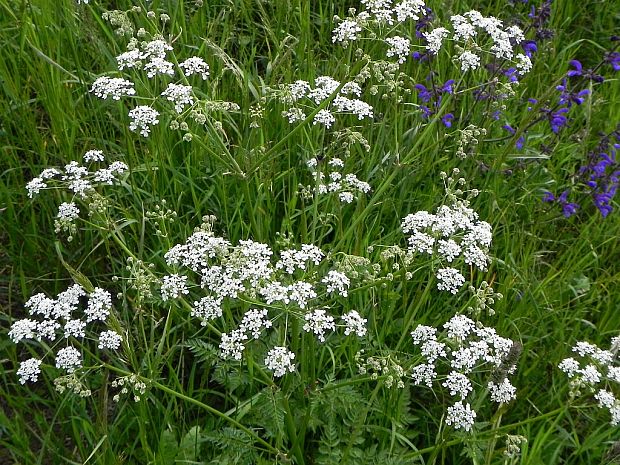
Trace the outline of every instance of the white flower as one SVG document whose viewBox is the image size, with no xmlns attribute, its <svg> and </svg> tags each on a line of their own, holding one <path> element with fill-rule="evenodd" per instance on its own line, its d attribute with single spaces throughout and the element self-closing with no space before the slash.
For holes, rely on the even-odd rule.
<svg viewBox="0 0 620 465">
<path fill-rule="evenodd" d="M 459 15 L 455 15 L 451 17 L 452 26 L 454 30 L 454 35 L 453 36 L 454 40 L 460 40 L 467 41 L 475 37 L 477 33 L 474 26 L 463 16 Z"/>
<path fill-rule="evenodd" d="M 295 367 L 292 363 L 296 355 L 284 347 L 277 346 L 271 349 L 266 356 L 264 363 L 268 369 L 273 371 L 275 377 L 280 377 L 284 375 L 288 372 L 295 372 Z"/>
<path fill-rule="evenodd" d="M 613 393 L 602 389 L 601 388 L 594 396 L 598 402 L 600 408 L 604 408 L 611 409 L 615 405 L 617 401 Z"/>
<path fill-rule="evenodd" d="M 90 91 L 100 98 L 107 99 L 109 95 L 114 100 L 119 100 L 123 96 L 135 95 L 136 93 L 133 82 L 120 78 L 110 78 L 106 76 L 102 76 L 95 80 Z"/>
<path fill-rule="evenodd" d="M 510 382 L 507 378 L 505 378 L 500 384 L 496 384 L 491 381 L 488 384 L 488 388 L 491 394 L 491 400 L 498 403 L 507 403 L 516 398 L 516 389 Z"/>
<path fill-rule="evenodd" d="M 409 249 L 414 252 L 424 253 L 432 255 L 433 251 L 433 247 L 435 243 L 435 238 L 428 234 L 422 232 L 416 231 L 408 238 L 409 245 Z"/>
<path fill-rule="evenodd" d="M 244 347 L 243 342 L 247 340 L 247 336 L 244 331 L 238 329 L 233 331 L 229 334 L 223 332 L 221 336 L 221 341 L 219 346 L 222 358 L 232 357 L 236 360 L 241 360 Z"/>
<path fill-rule="evenodd" d="M 296 302 L 301 309 L 305 308 L 309 300 L 318 297 L 313 287 L 310 283 L 302 281 L 298 281 L 293 283 L 287 287 L 288 295 L 288 300 Z"/>
<path fill-rule="evenodd" d="M 426 48 L 433 54 L 437 54 L 441 48 L 444 39 L 449 36 L 449 31 L 442 27 L 434 29 L 430 32 L 424 32 L 423 35 L 427 42 Z"/>
<path fill-rule="evenodd" d="M 173 63 L 168 61 L 163 58 L 158 57 L 154 57 L 144 65 L 144 70 L 147 71 L 147 77 L 152 78 L 158 75 L 164 75 L 173 76 L 174 74 Z"/>
<path fill-rule="evenodd" d="M 321 282 L 327 285 L 327 293 L 330 294 L 336 292 L 343 297 L 347 297 L 348 293 L 347 290 L 350 284 L 350 279 L 343 273 L 331 269 Z"/>
<path fill-rule="evenodd" d="M 116 57 L 118 68 L 120 70 L 127 68 L 135 68 L 140 69 L 142 65 L 141 57 L 142 58 L 140 51 L 135 49 L 123 53 Z"/>
<path fill-rule="evenodd" d="M 353 202 L 355 197 L 354 197 L 353 193 L 346 191 L 344 191 L 339 193 L 339 199 L 342 203 L 346 203 L 349 204 Z"/>
<path fill-rule="evenodd" d="M 80 297 L 84 296 L 87 294 L 79 284 L 73 284 L 64 291 L 57 295 L 57 301 L 53 301 L 53 308 L 51 312 L 51 316 L 56 319 L 61 318 L 67 320 L 71 318 L 71 313 L 76 310 L 79 304 Z"/>
<path fill-rule="evenodd" d="M 419 345 L 430 340 L 436 340 L 436 332 L 437 332 L 436 328 L 429 326 L 422 325 L 418 325 L 410 334 L 413 339 L 413 343 L 416 345 Z"/>
<path fill-rule="evenodd" d="M 445 387 L 449 389 L 450 395 L 455 396 L 460 395 L 462 399 L 465 399 L 467 396 L 473 389 L 471 382 L 464 374 L 455 371 L 451 371 L 448 376 L 446 380 L 441 384 Z"/>
<path fill-rule="evenodd" d="M 68 203 L 64 202 L 59 205 L 58 209 L 57 218 L 60 220 L 71 222 L 79 217 L 79 209 L 74 202 Z"/>
<path fill-rule="evenodd" d="M 424 0 L 403 0 L 394 7 L 393 9 L 396 14 L 397 22 L 403 22 L 408 19 L 412 19 L 415 21 L 419 20 L 419 14 L 426 15 L 425 6 L 426 6 Z"/>
<path fill-rule="evenodd" d="M 356 41 L 358 37 L 358 33 L 362 31 L 361 27 L 356 21 L 350 20 L 344 20 L 332 31 L 332 42 L 334 43 L 339 42 L 346 46 L 350 42 Z"/>
<path fill-rule="evenodd" d="M 31 180 L 31 181 L 27 183 L 26 188 L 28 192 L 28 197 L 31 198 L 39 193 L 41 189 L 44 189 L 48 187 L 46 183 L 42 181 L 44 180 L 40 177 L 36 177 Z"/>
<path fill-rule="evenodd" d="M 302 270 L 306 270 L 307 266 L 307 262 L 311 261 L 318 266 L 324 256 L 323 252 L 317 247 L 311 244 L 303 244 L 301 250 L 289 249 L 280 252 L 280 259 L 275 266 L 276 269 L 284 269 L 289 274 L 293 274 L 296 269 Z"/>
<path fill-rule="evenodd" d="M 65 370 L 69 373 L 73 373 L 76 368 L 82 367 L 82 358 L 80 352 L 76 348 L 69 346 L 70 347 L 63 348 L 59 350 L 56 356 L 56 367 Z"/>
<path fill-rule="evenodd" d="M 581 341 L 576 343 L 572 350 L 582 357 L 589 355 L 593 355 L 599 349 L 596 345 L 589 343 L 585 341 Z"/>
<path fill-rule="evenodd" d="M 463 405 L 463 402 L 457 402 L 454 406 L 448 407 L 445 422 L 449 425 L 453 425 L 455 429 L 463 429 L 468 432 L 472 429 L 476 415 L 476 411 L 472 410 L 469 403 Z"/>
<path fill-rule="evenodd" d="M 323 109 L 318 111 L 313 120 L 313 125 L 319 123 L 323 125 L 329 129 L 335 123 L 335 118 L 327 109 Z"/>
<path fill-rule="evenodd" d="M 288 120 L 290 124 L 295 123 L 295 122 L 304 120 L 306 117 L 306 115 L 301 109 L 293 107 L 283 112 L 282 111 L 282 116 L 288 119 Z"/>
<path fill-rule="evenodd" d="M 143 44 L 142 58 L 158 58 L 162 59 L 165 58 L 167 51 L 173 50 L 173 47 L 171 46 L 163 40 L 159 39 Z"/>
<path fill-rule="evenodd" d="M 452 238 L 447 240 L 438 240 L 438 252 L 449 262 L 451 262 L 461 254 L 462 250 L 459 244 L 457 244 Z"/>
<path fill-rule="evenodd" d="M 303 98 L 310 92 L 311 88 L 310 84 L 306 81 L 302 80 L 298 80 L 291 84 L 288 84 L 287 88 L 291 101 L 295 102 Z"/>
<path fill-rule="evenodd" d="M 443 343 L 433 339 L 429 339 L 421 344 L 421 351 L 422 355 L 426 357 L 428 363 L 434 363 L 438 358 L 446 356 L 446 345 Z"/>
<path fill-rule="evenodd" d="M 358 337 L 362 337 L 366 335 L 367 331 L 366 325 L 367 319 L 361 317 L 356 310 L 351 310 L 351 311 L 342 316 L 341 318 L 345 324 L 345 335 L 348 335 L 352 333 L 356 333 Z"/>
<path fill-rule="evenodd" d="M 459 341 L 466 339 L 476 326 L 476 324 L 472 319 L 467 317 L 464 315 L 454 315 L 451 319 L 444 323 L 443 327 L 448 330 L 448 337 L 451 339 L 455 339 Z"/>
<path fill-rule="evenodd" d="M 148 137 L 150 133 L 151 127 L 159 122 L 158 117 L 160 113 L 151 107 L 142 105 L 135 108 L 129 112 L 129 116 L 131 119 L 130 126 L 130 130 L 135 132 L 136 130 L 140 129 L 140 134 L 145 137 Z"/>
<path fill-rule="evenodd" d="M 40 341 L 45 338 L 53 342 L 56 338 L 56 330 L 60 328 L 60 324 L 54 320 L 47 319 L 42 321 L 37 324 L 37 335 L 36 339 Z"/>
<path fill-rule="evenodd" d="M 115 350 L 119 349 L 122 342 L 122 337 L 117 332 L 110 330 L 100 332 L 98 348 L 101 349 L 111 349 Z"/>
<path fill-rule="evenodd" d="M 433 380 L 437 377 L 434 364 L 430 363 L 428 364 L 424 364 L 418 365 L 412 368 L 411 373 L 412 380 L 414 383 L 414 385 L 419 385 L 424 384 L 431 389 Z"/>
<path fill-rule="evenodd" d="M 365 102 L 358 99 L 350 99 L 339 94 L 332 102 L 333 110 L 339 112 L 350 113 L 358 117 L 359 121 L 365 118 L 373 118 L 373 107 Z"/>
<path fill-rule="evenodd" d="M 27 381 L 36 382 L 41 371 L 40 371 L 41 360 L 35 358 L 31 358 L 31 359 L 21 362 L 18 371 L 17 369 L 17 374 L 19 377 L 19 381 L 23 386 Z"/>
<path fill-rule="evenodd" d="M 176 113 L 182 113 L 185 106 L 188 105 L 193 105 L 194 101 L 192 94 L 192 86 L 178 85 L 171 82 L 166 89 L 162 92 L 161 96 L 166 97 L 166 99 L 174 103 Z"/>
<path fill-rule="evenodd" d="M 53 311 L 56 304 L 55 300 L 49 298 L 42 293 L 38 293 L 30 297 L 24 305 L 29 311 L 29 314 L 32 315 L 39 314 L 48 319 L 52 314 Z"/>
<path fill-rule="evenodd" d="M 249 309 L 244 315 L 242 321 L 239 326 L 239 330 L 250 334 L 255 339 L 259 339 L 262 331 L 271 327 L 272 327 L 272 323 L 268 317 L 268 311 L 265 309 Z"/>
<path fill-rule="evenodd" d="M 198 317 L 201 321 L 201 325 L 206 326 L 207 322 L 222 316 L 222 306 L 221 308 L 222 299 L 209 296 L 206 296 L 195 302 L 191 312 L 191 316 Z"/>
<path fill-rule="evenodd" d="M 95 288 L 93 292 L 89 295 L 89 299 L 87 307 L 84 312 L 87 316 L 87 323 L 95 320 L 106 321 L 112 307 L 111 296 L 109 292 L 99 288 Z"/>
<path fill-rule="evenodd" d="M 580 368 L 579 363 L 575 359 L 571 358 L 567 358 L 561 361 L 558 367 L 559 369 L 568 375 L 569 378 L 573 378 Z"/>
<path fill-rule="evenodd" d="M 307 313 L 305 316 L 305 323 L 302 329 L 307 332 L 313 332 L 321 342 L 325 342 L 325 332 L 328 330 L 334 331 L 335 327 L 334 318 L 323 309 L 318 309 L 313 312 Z"/>
<path fill-rule="evenodd" d="M 459 61 L 461 66 L 461 71 L 465 72 L 469 70 L 473 70 L 477 69 L 480 65 L 480 57 L 477 55 L 467 50 L 466 50 L 461 53 L 461 55 L 457 57 L 457 61 Z"/>
<path fill-rule="evenodd" d="M 192 56 L 178 65 L 183 69 L 184 76 L 189 76 L 195 74 L 199 74 L 203 80 L 207 79 L 209 75 L 209 65 L 201 58 L 196 56 Z"/>
<path fill-rule="evenodd" d="M 531 71 L 533 66 L 530 58 L 523 54 L 517 54 L 515 58 L 516 63 L 516 67 L 519 75 L 524 75 Z"/>
<path fill-rule="evenodd" d="M 86 322 L 77 319 L 68 320 L 65 324 L 64 329 L 64 337 L 66 338 L 73 337 L 77 338 L 81 338 L 85 337 L 85 332 Z"/>
<path fill-rule="evenodd" d="M 99 162 L 104 161 L 104 158 L 103 151 L 99 150 L 89 150 L 84 154 L 83 158 L 85 163 L 92 162 Z"/>
<path fill-rule="evenodd" d="M 23 319 L 15 322 L 11 327 L 11 329 L 8 334 L 10 339 L 16 344 L 20 342 L 23 339 L 35 339 L 37 335 L 37 321 L 29 319 Z"/>
<path fill-rule="evenodd" d="M 174 299 L 179 297 L 183 294 L 186 295 L 190 292 L 187 287 L 187 283 L 188 277 L 184 275 L 172 274 L 163 277 L 162 281 L 161 290 L 162 300 L 166 301 L 170 299 Z"/>
<path fill-rule="evenodd" d="M 465 278 L 459 271 L 453 268 L 444 268 L 438 270 L 436 275 L 438 280 L 437 285 L 438 290 L 445 290 L 450 292 L 455 295 L 465 282 Z"/>
<path fill-rule="evenodd" d="M 403 37 L 397 36 L 385 38 L 385 41 L 390 47 L 387 52 L 387 57 L 391 57 L 394 56 L 398 57 L 398 63 L 400 64 L 404 63 L 409 55 L 410 51 L 410 43 L 409 39 Z"/>
<path fill-rule="evenodd" d="M 320 76 L 315 79 L 315 88 L 308 93 L 307 97 L 313 100 L 318 105 L 324 100 L 331 96 L 336 90 L 339 86 L 340 82 L 328 76 Z"/>
<path fill-rule="evenodd" d="M 590 364 L 583 369 L 578 371 L 583 381 L 589 384 L 595 385 L 601 381 L 601 374 L 595 365 Z"/>
</svg>

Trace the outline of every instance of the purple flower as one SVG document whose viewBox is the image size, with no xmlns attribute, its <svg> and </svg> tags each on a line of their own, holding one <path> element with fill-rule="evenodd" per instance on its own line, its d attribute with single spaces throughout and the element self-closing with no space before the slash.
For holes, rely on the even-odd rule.
<svg viewBox="0 0 620 465">
<path fill-rule="evenodd" d="M 521 150 L 523 147 L 525 143 L 525 136 L 523 135 L 519 137 L 515 143 L 515 146 L 517 150 Z M 508 131 L 511 135 L 515 135 L 516 134 L 516 130 L 506 123 L 502 128 Z"/>
<path fill-rule="evenodd" d="M 570 91 L 566 78 L 564 78 L 561 84 L 555 87 L 562 93 L 560 95 L 559 104 L 563 105 L 567 104 L 568 107 L 571 107 L 573 103 L 580 105 L 583 103 L 585 96 L 590 94 L 590 89 L 585 89 L 578 92 L 574 92 Z"/>
<path fill-rule="evenodd" d="M 612 66 L 615 71 L 620 71 L 620 52 L 616 52 L 615 51 L 611 52 L 606 52 L 604 60 L 608 63 L 612 65 Z"/>
<path fill-rule="evenodd" d="M 518 74 L 516 68 L 511 67 L 503 71 L 504 75 L 509 78 L 509 82 L 517 82 L 518 80 Z"/>
<path fill-rule="evenodd" d="M 522 42 L 521 43 L 521 47 L 523 48 L 524 52 L 527 57 L 532 58 L 532 56 L 536 51 L 537 53 L 537 45 L 535 41 L 531 40 L 526 40 Z"/>
<path fill-rule="evenodd" d="M 453 92 L 452 85 L 453 87 L 454 81 L 452 78 L 444 83 L 440 90 L 449 94 L 452 94 Z"/>
<path fill-rule="evenodd" d="M 572 203 L 567 201 L 569 190 L 565 190 L 560 196 L 557 200 L 560 204 L 562 208 L 563 215 L 567 218 L 575 214 L 579 206 L 577 203 Z"/>
<path fill-rule="evenodd" d="M 452 113 L 448 113 L 441 117 L 441 119 L 442 121 L 445 126 L 445 127 L 449 128 L 452 126 L 452 122 L 450 122 L 454 119 L 454 115 Z"/>
<path fill-rule="evenodd" d="M 567 72 L 567 76 L 570 77 L 578 76 L 582 76 L 582 64 L 577 60 L 572 60 L 568 63 L 574 68 L 576 68 L 574 70 L 570 70 Z"/>
<path fill-rule="evenodd" d="M 547 203 L 554 202 L 556 201 L 556 197 L 549 191 L 546 191 L 543 196 L 542 201 Z"/>
<path fill-rule="evenodd" d="M 412 53 L 412 57 L 414 60 L 422 62 L 430 60 L 429 59 L 429 54 L 425 52 L 422 52 L 416 51 Z"/>
<path fill-rule="evenodd" d="M 579 206 L 577 203 L 567 203 L 569 202 L 562 204 L 563 215 L 567 218 L 568 218 L 576 213 Z"/>
<path fill-rule="evenodd" d="M 561 108 L 555 112 L 549 112 L 548 118 L 551 128 L 554 133 L 559 133 L 560 129 L 568 124 L 568 119 L 565 115 L 569 110 L 566 108 Z"/>
<path fill-rule="evenodd" d="M 418 94 L 423 102 L 427 103 L 428 102 L 432 99 L 432 92 L 428 89 L 422 84 L 417 84 L 414 86 L 417 91 L 418 89 Z"/>
</svg>

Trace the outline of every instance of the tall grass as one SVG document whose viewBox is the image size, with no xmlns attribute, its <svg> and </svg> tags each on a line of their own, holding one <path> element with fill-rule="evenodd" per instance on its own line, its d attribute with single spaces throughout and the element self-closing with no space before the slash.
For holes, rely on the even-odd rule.
<svg viewBox="0 0 620 465">
<path fill-rule="evenodd" d="M 385 98 L 373 97 L 364 83 L 363 100 L 373 103 L 373 118 L 362 121 L 353 116 L 339 117 L 335 130 L 351 127 L 366 137 L 371 149 L 355 142 L 348 158 L 334 132 L 308 121 L 291 125 L 281 114 L 287 107 L 273 95 L 279 86 L 327 75 L 346 83 L 361 71 L 354 45 L 346 49 L 332 41 L 332 28 L 358 3 L 235 0 L 216 2 L 207 1 L 97 2 L 0 0 L 0 132 L 3 154 L 0 161 L 0 301 L 2 322 L 0 404 L 0 462 L 13 463 L 427 463 L 526 464 L 605 463 L 619 432 L 590 394 L 570 401 L 568 377 L 557 368 L 576 341 L 586 340 L 606 348 L 620 328 L 617 211 L 604 218 L 585 200 L 577 215 L 565 219 L 558 207 L 541 202 L 544 191 L 559 193 L 576 181 L 573 175 L 596 145 L 600 134 L 616 130 L 620 89 L 610 66 L 600 72 L 608 78 L 601 84 L 584 83 L 592 89 L 582 105 L 572 107 L 570 124 L 556 136 L 545 122 L 528 127 L 538 113 L 527 110 L 527 99 L 553 97 L 573 58 L 592 69 L 614 44 L 609 41 L 616 17 L 608 12 L 611 1 L 553 2 L 548 27 L 555 36 L 539 43 L 532 71 L 522 79 L 501 118 L 518 130 L 511 137 L 469 93 L 445 97 L 442 109 L 454 111 L 453 127 L 445 127 L 439 116 L 421 117 L 415 84 L 427 84 L 430 70 L 438 84 L 450 78 L 474 88 L 477 75 L 464 74 L 445 56 L 430 63 L 408 59 L 401 67 L 403 85 Z M 495 315 L 481 314 L 478 321 L 523 346 L 513 378 L 518 398 L 501 406 L 489 403 L 485 373 L 479 375 L 471 403 L 479 413 L 473 433 L 446 426 L 446 406 L 452 401 L 446 389 L 388 383 L 395 372 L 359 373 L 359 351 L 410 371 L 422 359 L 408 334 L 419 325 L 440 326 L 472 304 L 465 288 L 456 296 L 436 290 L 437 259 L 420 257 L 398 269 L 380 256 L 390 245 L 408 246 L 400 225 L 405 215 L 423 210 L 431 212 L 447 201 L 440 174 L 456 168 L 479 193 L 470 206 L 493 228 L 492 261 L 487 272 L 467 266 L 465 287 L 486 281 L 504 297 L 493 304 Z M 189 314 L 197 291 L 182 299 L 162 302 L 158 284 L 152 283 L 153 298 L 133 290 L 127 257 L 154 265 L 145 271 L 153 281 L 179 270 L 167 265 L 163 254 L 188 238 L 206 215 L 215 215 L 214 234 L 235 244 L 250 239 L 269 245 L 275 252 L 309 242 L 324 250 L 331 270 L 345 265 L 350 256 L 362 256 L 379 267 L 359 266 L 372 275 L 351 285 L 348 297 L 320 295 L 317 299 L 336 316 L 356 308 L 367 321 L 365 338 L 344 336 L 341 329 L 323 344 L 293 316 L 304 311 L 247 298 L 225 305 L 223 316 L 204 326 Z M 118 37 L 101 13 L 113 9 L 128 10 L 137 2 L 143 10 L 127 14 L 136 27 L 161 28 L 180 60 L 193 55 L 204 57 L 211 69 L 208 80 L 191 80 L 197 95 L 208 100 L 235 102 L 239 111 L 214 111 L 188 143 L 182 131 L 169 129 L 169 113 L 146 139 L 129 130 L 128 101 L 98 100 L 89 91 L 95 79 L 116 69 L 116 56 L 125 51 L 127 38 Z M 121 351 L 98 353 L 94 341 L 84 340 L 83 354 L 91 397 L 56 392 L 51 374 L 59 373 L 50 361 L 37 383 L 19 384 L 18 364 L 38 352 L 36 343 L 14 345 L 6 335 L 14 322 L 28 316 L 23 304 L 38 291 L 53 297 L 75 282 L 112 291 L 114 324 L 125 332 Z M 59 203 L 70 200 L 65 191 L 45 191 L 31 200 L 24 186 L 45 168 L 62 166 L 96 148 L 130 168 L 117 184 L 100 189 L 110 203 L 105 213 L 82 217 L 71 243 L 53 232 Z M 317 181 L 305 164 L 311 157 L 328 160 L 338 156 L 346 160 L 346 171 L 371 184 L 372 191 L 345 205 L 334 196 L 303 195 L 299 186 L 316 187 Z M 269 309 L 277 327 L 249 349 L 240 363 L 219 357 L 220 336 L 238 325 L 244 312 L 257 306 Z M 509 22 L 517 15 L 525 21 L 532 2 L 476 2 L 455 0 L 429 3 L 440 24 L 473 8 Z M 296 371 L 277 378 L 263 364 L 268 349 L 285 343 L 295 354 Z M 456 158 L 457 132 L 471 123 L 489 130 L 476 147 L 476 158 Z M 138 374 L 148 387 L 137 403 L 128 395 L 115 402 L 114 378 Z M 156 98 L 165 83 L 134 75 L 137 94 Z M 519 455 L 506 456 L 506 435 L 524 436 Z M 379 41 L 363 40 L 364 52 L 376 59 L 386 57 Z M 303 279 L 322 277 L 328 269 L 322 264 Z M 525 149 L 516 150 L 515 141 L 528 128 Z"/>
</svg>

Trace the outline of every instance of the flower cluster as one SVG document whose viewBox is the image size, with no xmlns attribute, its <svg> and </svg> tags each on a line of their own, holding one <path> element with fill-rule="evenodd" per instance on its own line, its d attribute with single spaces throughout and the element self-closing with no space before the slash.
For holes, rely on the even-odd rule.
<svg viewBox="0 0 620 465">
<path fill-rule="evenodd" d="M 358 98 L 351 98 L 349 96 L 360 97 L 362 90 L 358 83 L 352 82 L 342 83 L 328 76 L 320 76 L 315 79 L 313 88 L 307 81 L 299 80 L 283 88 L 280 94 L 280 101 L 289 107 L 281 114 L 291 123 L 303 120 L 307 117 L 306 111 L 311 111 L 333 95 L 333 99 L 328 106 L 318 111 L 313 118 L 313 125 L 320 124 L 328 129 L 332 127 L 336 120 L 334 114 L 350 114 L 356 116 L 359 121 L 368 118 L 373 118 L 373 107 Z"/>
<path fill-rule="evenodd" d="M 119 161 L 112 162 L 108 167 L 90 171 L 88 167 L 82 165 L 76 161 L 72 161 L 62 168 L 47 168 L 25 185 L 28 192 L 28 197 L 32 198 L 45 189 L 66 189 L 72 196 L 71 201 L 60 203 L 55 221 L 55 229 L 57 233 L 66 232 L 70 241 L 76 231 L 75 220 L 79 217 L 80 209 L 75 202 L 76 198 L 84 201 L 92 200 L 95 204 L 96 188 L 105 185 L 113 185 L 119 182 L 120 176 L 128 170 L 127 164 Z M 88 150 L 83 157 L 85 163 L 100 163 L 104 161 L 103 151 L 98 150 Z"/>
<path fill-rule="evenodd" d="M 25 304 L 30 317 L 13 322 L 8 335 L 14 344 L 38 342 L 42 350 L 49 351 L 49 346 L 57 345 L 63 340 L 67 346 L 58 349 L 55 355 L 55 366 L 69 374 L 73 373 L 82 366 L 82 353 L 75 347 L 69 343 L 75 340 L 83 340 L 87 335 L 87 331 L 93 332 L 107 322 L 112 306 L 110 293 L 100 288 L 96 288 L 88 294 L 79 284 L 74 284 L 52 299 L 41 293 L 32 296 Z M 17 373 L 20 383 L 24 385 L 27 381 L 36 382 L 41 371 L 42 358 L 33 357 L 20 363 Z M 99 333 L 99 349 L 107 349 L 118 350 L 122 341 L 122 336 L 115 331 L 107 329 Z M 78 310 L 82 301 L 86 301 L 86 306 L 82 311 Z"/>
<path fill-rule="evenodd" d="M 601 349 L 594 344 L 585 341 L 577 342 L 572 349 L 576 356 L 564 359 L 558 366 L 570 379 L 570 394 L 573 398 L 581 395 L 581 390 L 585 389 L 593 394 L 598 403 L 599 408 L 607 409 L 611 415 L 611 425 L 616 426 L 620 424 L 620 400 L 617 396 L 617 392 L 620 385 L 620 359 L 617 355 L 620 351 L 620 336 L 612 338 L 609 350 Z"/>
<path fill-rule="evenodd" d="M 357 41 L 364 28 L 373 31 L 377 29 L 381 30 L 384 25 L 393 26 L 410 21 L 417 21 L 429 13 L 424 0 L 405 0 L 394 2 L 390 0 L 369 0 L 361 2 L 366 9 L 358 13 L 352 7 L 349 11 L 349 16 L 344 19 L 334 18 L 340 23 L 332 30 L 332 42 L 347 46 L 351 43 Z M 409 51 L 409 40 L 399 36 L 395 36 L 384 39 L 390 48 L 387 53 L 387 57 L 399 56 L 399 63 L 403 62 Z"/>
<path fill-rule="evenodd" d="M 359 180 L 355 174 L 351 173 L 344 174 L 342 171 L 344 169 L 345 163 L 342 159 L 335 157 L 326 162 L 319 162 L 315 157 L 308 160 L 306 164 L 314 178 L 314 185 L 310 185 L 302 187 L 302 195 L 309 197 L 316 195 L 337 194 L 339 201 L 346 204 L 351 203 L 361 194 L 366 194 L 371 191 L 371 187 L 367 182 Z M 319 170 L 319 163 L 324 167 L 323 171 Z"/>
<path fill-rule="evenodd" d="M 443 325 L 445 332 L 443 336 L 437 335 L 437 328 L 420 325 L 410 333 L 414 344 L 420 348 L 424 363 L 414 366 L 411 370 L 410 375 L 415 385 L 425 385 L 432 388 L 434 382 L 439 378 L 438 369 L 445 368 L 449 370 L 441 385 L 448 390 L 450 396 L 456 399 L 454 405 L 448 408 L 445 422 L 457 429 L 470 431 L 473 426 L 476 413 L 467 401 L 476 384 L 473 380 L 474 373 L 492 371 L 492 375 L 486 386 L 494 403 L 508 403 L 516 397 L 516 390 L 507 377 L 516 370 L 515 360 L 519 347 L 509 339 L 499 336 L 493 328 L 485 327 L 462 315 L 456 315 Z"/>
<path fill-rule="evenodd" d="M 595 150 L 589 152 L 586 163 L 577 170 L 576 177 L 580 182 L 577 188 L 590 197 L 604 219 L 614 210 L 612 204 L 620 182 L 620 164 L 616 158 L 617 151 L 620 147 L 620 129 L 616 128 L 612 133 L 603 136 Z M 544 202 L 554 203 L 560 207 L 564 216 L 568 218 L 577 212 L 579 204 L 573 201 L 569 201 L 570 190 L 566 189 L 557 198 L 552 192 L 546 192 L 543 198 Z"/>
<path fill-rule="evenodd" d="M 232 330 L 222 333 L 220 347 L 222 357 L 240 360 L 246 344 L 261 337 L 263 331 L 270 328 L 286 314 L 303 322 L 303 330 L 315 334 L 321 342 L 325 341 L 328 331 L 334 331 L 336 327 L 334 316 L 328 314 L 325 308 L 320 305 L 319 298 L 347 297 L 352 278 L 345 273 L 346 267 L 339 269 L 331 269 L 324 273 L 317 271 L 324 263 L 325 254 L 317 247 L 311 244 L 303 244 L 300 249 L 290 248 L 280 251 L 278 259 L 274 260 L 274 253 L 268 245 L 249 240 L 241 241 L 235 246 L 227 240 L 214 235 L 211 222 L 207 221 L 183 243 L 175 245 L 164 256 L 168 265 L 179 271 L 163 277 L 161 285 L 161 296 L 164 301 L 176 298 L 189 293 L 191 287 L 200 288 L 205 295 L 194 302 L 192 312 L 205 325 L 221 317 L 225 307 L 235 301 L 251 299 L 255 303 L 262 302 L 271 309 L 276 305 L 283 310 L 269 316 L 268 309 L 250 309 L 243 316 L 238 326 Z M 362 338 L 366 333 L 365 319 L 354 309 L 340 317 L 345 335 L 355 334 Z M 197 274 L 196 284 L 191 286 L 190 274 Z M 192 272 L 188 275 L 179 273 L 184 267 Z"/>
<path fill-rule="evenodd" d="M 488 254 L 488 249 L 492 240 L 492 233 L 490 224 L 484 221 L 480 221 L 476 212 L 469 207 L 469 200 L 457 198 L 464 193 L 458 188 L 454 193 L 448 195 L 448 204 L 438 208 L 435 214 L 424 211 L 420 211 L 406 216 L 401 223 L 403 233 L 408 234 L 409 252 L 414 253 L 428 254 L 439 258 L 443 263 L 455 264 L 461 261 L 482 271 L 486 271 L 490 258 Z M 458 269 L 450 266 L 437 270 L 438 288 L 456 294 L 466 280 Z M 452 184 L 464 184 L 464 178 L 456 180 L 447 177 L 444 172 L 443 177 L 448 182 L 447 189 Z M 470 197 L 477 195 L 477 191 L 470 191 Z"/>
<path fill-rule="evenodd" d="M 159 95 L 160 99 L 154 98 L 150 105 L 139 105 L 129 111 L 130 122 L 129 129 L 145 137 L 149 136 L 153 127 L 159 123 L 160 111 L 164 110 L 165 106 L 159 109 L 154 108 L 161 101 L 168 101 L 172 103 L 175 112 L 180 115 L 189 107 L 188 115 L 198 124 L 204 124 L 206 120 L 205 112 L 212 110 L 221 111 L 237 108 L 233 103 L 225 102 L 197 101 L 193 87 L 186 84 L 187 79 L 194 75 L 200 76 L 205 81 L 209 75 L 209 66 L 202 57 L 194 56 L 190 57 L 175 66 L 176 58 L 169 60 L 168 55 L 174 48 L 160 36 L 155 36 L 149 41 L 138 41 L 135 37 L 130 40 L 126 51 L 116 57 L 118 71 L 145 72 L 148 81 L 157 78 L 166 79 L 179 77 L 180 81 L 176 83 L 172 82 L 168 83 L 166 88 Z M 126 96 L 134 97 L 136 93 L 133 82 L 127 79 L 101 76 L 92 85 L 91 92 L 96 96 L 103 99 L 110 97 L 115 100 L 119 100 Z M 181 125 L 183 130 L 189 130 L 188 124 L 184 122 L 180 124 L 175 120 L 171 126 L 177 128 Z M 191 134 L 187 133 L 185 138 L 191 140 Z"/>
</svg>

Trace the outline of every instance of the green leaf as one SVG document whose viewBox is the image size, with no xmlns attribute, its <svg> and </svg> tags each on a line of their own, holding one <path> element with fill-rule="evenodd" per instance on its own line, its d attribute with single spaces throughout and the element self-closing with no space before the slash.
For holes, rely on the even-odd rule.
<svg viewBox="0 0 620 465">
<path fill-rule="evenodd" d="M 173 465 L 179 448 L 174 434 L 171 430 L 167 429 L 161 432 L 157 455 L 155 461 L 156 465 Z"/>
<path fill-rule="evenodd" d="M 193 426 L 189 431 L 182 439 L 179 446 L 179 450 L 176 456 L 176 460 L 191 461 L 196 461 L 198 456 L 199 443 L 200 439 L 200 426 Z"/>
</svg>

